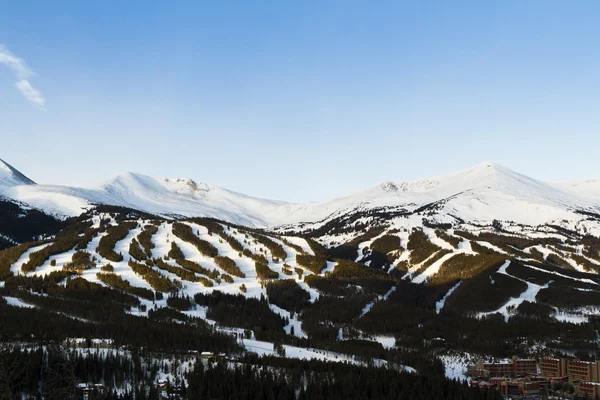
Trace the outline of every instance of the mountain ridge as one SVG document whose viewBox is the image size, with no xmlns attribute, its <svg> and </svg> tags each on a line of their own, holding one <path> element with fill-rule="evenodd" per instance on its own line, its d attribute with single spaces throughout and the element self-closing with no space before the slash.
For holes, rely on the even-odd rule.
<svg viewBox="0 0 600 400">
<path fill-rule="evenodd" d="M 0 158 L 0 186 L 28 185 L 37 184 L 33 181 L 19 171 L 6 162 Z"/>
<path fill-rule="evenodd" d="M 475 353 L 487 354 L 491 343 L 500 343 L 494 354 L 505 357 L 507 340 L 516 344 L 508 350 L 529 351 L 560 336 L 559 348 L 583 345 L 600 305 L 600 215 L 593 201 L 493 164 L 482 164 L 457 173 L 405 184 L 386 182 L 328 202 L 308 204 L 272 203 L 187 179 L 155 178 L 133 173 L 122 174 L 95 187 L 83 189 L 46 185 L 15 185 L 9 190 L 60 206 L 60 201 L 72 201 L 72 208 L 86 207 L 90 210 L 41 233 L 22 238 L 2 232 L 3 227 L 23 227 L 22 208 L 0 225 L 0 247 L 3 236 L 6 250 L 0 252 L 0 304 L 0 310 L 20 306 L 47 313 L 53 322 L 59 314 L 92 322 L 117 342 L 121 334 L 112 324 L 119 328 L 128 317 L 148 318 L 152 327 L 163 321 L 177 322 L 177 326 L 207 324 L 232 334 L 327 349 L 339 348 L 350 354 L 367 354 L 386 343 L 398 350 L 428 341 L 434 354 L 444 349 L 467 349 Z M 250 219 L 257 207 L 264 218 L 313 216 L 313 222 L 292 224 L 271 229 L 255 229 L 218 218 Z M 166 217 L 138 210 L 159 207 L 171 211 L 202 212 L 211 218 Z M 126 203 L 136 207 L 94 206 L 93 202 Z M 590 335 L 586 348 L 596 351 L 596 335 Z M 34 229 L 40 225 L 35 215 L 30 218 Z M 128 303 L 119 305 L 114 300 L 126 298 Z M 10 208 L 0 207 L 0 217 Z"/>
<path fill-rule="evenodd" d="M 570 220 L 576 210 L 600 211 L 600 185 L 595 181 L 556 184 L 546 183 L 516 172 L 497 163 L 487 161 L 465 170 L 427 179 L 400 182 L 386 181 L 365 189 L 322 202 L 298 203 L 262 199 L 187 178 L 159 178 L 132 172 L 122 173 L 97 185 L 81 188 L 55 185 L 37 184 L 10 165 L 2 162 L 4 174 L 0 176 L 0 194 L 44 211 L 50 214 L 65 217 L 76 216 L 97 205 L 104 204 L 126 207 L 171 218 L 194 217 L 211 217 L 251 227 L 266 228 L 299 223 L 318 223 L 333 215 L 360 209 L 370 209 L 382 207 L 400 207 L 411 209 L 441 201 L 446 203 L 447 212 L 467 220 L 489 220 L 494 219 L 513 220 L 532 225 L 547 223 L 557 219 Z"/>
</svg>

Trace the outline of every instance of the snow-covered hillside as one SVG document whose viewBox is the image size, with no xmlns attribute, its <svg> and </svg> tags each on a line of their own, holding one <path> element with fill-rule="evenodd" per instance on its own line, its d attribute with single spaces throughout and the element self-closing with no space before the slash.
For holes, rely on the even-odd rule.
<svg viewBox="0 0 600 400">
<path fill-rule="evenodd" d="M 593 196 L 588 196 L 589 192 L 578 190 L 569 191 L 570 187 L 548 184 L 515 172 L 503 166 L 490 162 L 486 162 L 474 167 L 455 173 L 425 180 L 398 183 L 388 182 L 376 186 L 323 204 L 322 206 L 332 212 L 345 209 L 349 210 L 359 207 L 363 209 L 382 207 L 401 207 L 411 211 L 436 202 L 443 202 L 442 207 L 437 213 L 443 216 L 453 216 L 468 221 L 476 221 L 489 222 L 496 219 L 516 222 L 529 225 L 538 225 L 564 219 L 582 219 L 574 214 L 574 210 L 600 210 L 600 199 Z"/>
<path fill-rule="evenodd" d="M 90 215 L 85 233 L 47 243 L 35 242 L 18 249 L 18 256 L 5 265 L 4 279 L 11 276 L 44 276 L 57 271 L 70 271 L 93 283 L 112 286 L 131 292 L 131 287 L 147 290 L 167 291 L 153 274 L 167 280 L 171 286 L 169 291 L 192 297 L 198 293 L 210 294 L 215 291 L 257 299 L 268 295 L 266 283 L 280 280 L 293 281 L 307 296 L 307 305 L 329 294 L 324 287 L 305 277 L 312 276 L 345 279 L 353 273 L 366 274 L 366 267 L 379 270 L 373 275 L 387 282 L 385 289 L 366 298 L 358 318 L 364 318 L 380 302 L 386 302 L 403 282 L 421 283 L 430 282 L 434 285 L 454 284 L 438 294 L 434 307 L 437 314 L 448 307 L 466 314 L 482 316 L 500 313 L 508 320 L 523 302 L 535 303 L 540 292 L 546 308 L 551 306 L 553 318 L 587 321 L 587 315 L 597 312 L 597 303 L 590 303 L 590 296 L 598 296 L 600 260 L 583 246 L 571 247 L 568 240 L 547 236 L 552 241 L 538 245 L 536 240 L 518 236 L 522 249 L 503 243 L 512 236 L 493 235 L 475 237 L 476 231 L 468 233 L 452 229 L 444 231 L 425 228 L 419 245 L 409 224 L 401 231 L 393 222 L 377 238 L 386 237 L 392 245 L 388 245 L 387 259 L 381 264 L 372 255 L 382 249 L 372 238 L 356 244 L 361 254 L 356 261 L 363 264 L 344 264 L 344 260 L 327 261 L 316 256 L 313 242 L 304 238 L 283 235 L 266 236 L 222 223 L 155 221 L 140 219 L 120 223 L 110 214 Z M 271 303 L 269 309 L 288 320 L 285 331 L 300 337 L 307 337 L 300 322 L 292 313 Z M 153 301 L 133 291 L 145 307 L 132 313 L 146 316 L 148 308 L 167 306 L 167 299 Z M 482 305 L 470 301 L 474 291 L 482 298 L 495 291 L 497 306 Z M 555 296 L 569 290 L 582 298 L 565 305 Z M 127 282 L 125 287 L 100 278 L 106 273 L 114 274 Z M 206 308 L 199 305 L 185 314 L 206 319 Z M 236 268 L 225 267 L 222 259 L 228 259 Z M 187 227 L 190 237 L 182 235 L 181 227 Z M 363 290 L 368 290 L 369 281 L 362 281 Z M 270 275 L 258 270 L 261 263 Z M 139 243 L 144 244 L 145 251 L 137 250 Z M 86 255 L 84 264 L 78 256 Z M 311 260 L 320 265 L 315 270 Z M 456 260 L 461 260 L 456 274 Z M 113 243 L 105 238 L 114 236 Z M 205 251 L 210 246 L 215 253 Z M 480 233 L 490 232 L 481 228 Z"/>
<path fill-rule="evenodd" d="M 17 170 L 7 163 L 0 159 L 0 188 L 4 187 L 8 187 L 20 185 L 31 185 L 36 183 L 28 178 Z"/>
<path fill-rule="evenodd" d="M 566 192 L 576 194 L 580 196 L 595 200 L 600 201 L 600 180 L 596 179 L 577 182 L 572 182 L 557 184 L 556 187 Z"/>
<path fill-rule="evenodd" d="M 300 204 L 260 199 L 189 179 L 177 179 L 157 178 L 135 173 L 121 174 L 102 184 L 85 188 L 36 184 L 6 163 L 0 163 L 0 194 L 55 215 L 75 217 L 96 204 L 119 205 L 167 217 L 211 217 L 243 225 L 257 227 L 272 227 L 303 222 L 316 223 L 353 211 L 387 207 L 411 211 L 439 201 L 437 212 L 441 220 L 456 220 L 489 222 L 495 219 L 515 222 L 532 226 L 567 221 L 569 226 L 574 226 L 585 217 L 575 211 L 600 212 L 600 186 L 596 181 L 577 184 L 547 184 L 520 174 L 497 164 L 486 162 L 463 171 L 425 180 L 398 183 L 388 182 L 325 202 Z"/>
</svg>

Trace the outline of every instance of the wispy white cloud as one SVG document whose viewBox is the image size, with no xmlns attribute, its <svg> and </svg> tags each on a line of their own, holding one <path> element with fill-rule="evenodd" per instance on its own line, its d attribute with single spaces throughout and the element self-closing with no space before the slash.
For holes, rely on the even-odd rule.
<svg viewBox="0 0 600 400">
<path fill-rule="evenodd" d="M 25 98 L 38 107 L 45 110 L 45 104 L 46 100 L 44 99 L 39 91 L 32 87 L 28 80 L 21 80 L 16 83 L 17 88 Z"/>
<path fill-rule="evenodd" d="M 39 91 L 34 88 L 27 79 L 35 74 L 32 71 L 27 65 L 24 60 L 16 56 L 12 53 L 4 46 L 0 44 L 0 64 L 5 65 L 13 71 L 17 79 L 16 86 L 19 91 L 27 100 L 40 109 L 45 110 L 45 99 Z"/>
</svg>

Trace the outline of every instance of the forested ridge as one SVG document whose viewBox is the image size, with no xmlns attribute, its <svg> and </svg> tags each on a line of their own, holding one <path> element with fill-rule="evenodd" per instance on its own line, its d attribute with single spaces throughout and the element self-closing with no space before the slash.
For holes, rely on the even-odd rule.
<svg viewBox="0 0 600 400">
<path fill-rule="evenodd" d="M 312 233 L 295 235 L 268 232 L 201 218 L 172 222 L 127 211 L 74 220 L 55 235 L 0 251 L 0 341 L 9 347 L 12 342 L 26 343 L 33 349 L 42 344 L 58 345 L 73 337 L 111 340 L 113 350 L 123 346 L 130 351 L 164 352 L 169 354 L 208 351 L 237 359 L 236 364 L 195 362 L 193 370 L 178 374 L 186 389 L 176 395 L 191 398 L 245 398 L 251 390 L 268 398 L 440 398 L 497 398 L 497 393 L 476 390 L 444 379 L 445 368 L 439 357 L 448 354 L 479 354 L 491 357 L 558 355 L 567 348 L 582 359 L 592 359 L 597 353 L 594 321 L 583 319 L 577 324 L 557 320 L 557 309 L 575 313 L 586 307 L 600 307 L 600 277 L 580 271 L 580 266 L 600 266 L 599 241 L 590 235 L 564 240 L 553 238 L 534 239 L 505 231 L 507 225 L 497 224 L 475 230 L 455 229 L 431 219 L 416 229 L 359 223 L 351 228 L 328 226 L 345 234 L 356 231 L 346 242 L 325 247 Z M 275 357 L 258 358 L 242 339 L 272 344 L 274 354 L 285 355 L 285 345 L 350 357 L 362 365 L 295 360 Z M 110 388 L 137 375 L 105 375 L 107 366 L 121 363 L 125 369 L 136 369 L 133 361 L 92 359 L 76 362 L 102 374 L 79 374 L 77 379 L 112 380 Z M 120 393 L 121 398 L 155 398 L 162 389 L 152 379 Z M 497 312 L 510 299 L 519 299 L 533 284 L 537 290 L 535 301 L 524 300 L 503 314 Z M 416 374 L 374 366 L 374 361 L 416 368 Z M 31 381 L 16 387 L 34 391 L 37 384 Z M 18 356 L 37 360 L 41 356 L 35 351 Z M 101 398 L 119 398 L 116 393 L 106 391 Z M 423 275 L 435 265 L 438 269 L 427 276 Z"/>
</svg>

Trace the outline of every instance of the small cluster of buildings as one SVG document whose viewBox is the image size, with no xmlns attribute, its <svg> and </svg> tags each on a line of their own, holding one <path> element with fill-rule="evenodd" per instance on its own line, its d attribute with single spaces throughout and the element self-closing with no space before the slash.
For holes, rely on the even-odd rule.
<svg viewBox="0 0 600 400">
<path fill-rule="evenodd" d="M 157 385 L 159 392 L 159 398 L 165 400 L 182 400 L 185 396 L 185 390 L 182 384 L 171 384 L 166 380 L 158 380 Z"/>
<path fill-rule="evenodd" d="M 522 359 L 514 357 L 510 360 L 505 362 L 489 363 L 480 360 L 474 365 L 467 366 L 467 375 L 472 378 L 470 385 L 498 389 L 502 395 L 507 397 L 530 396 L 540 394 L 544 388 L 548 389 L 557 383 L 563 384 L 570 383 L 575 389 L 575 394 L 582 397 L 592 399 L 600 399 L 600 361 L 592 362 L 568 359 L 544 358 L 538 362 L 534 359 Z"/>
<path fill-rule="evenodd" d="M 85 383 L 78 383 L 77 388 L 80 392 L 84 400 L 87 400 L 91 398 L 95 398 L 98 394 L 103 392 L 105 388 L 103 384 Z"/>
</svg>

